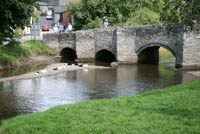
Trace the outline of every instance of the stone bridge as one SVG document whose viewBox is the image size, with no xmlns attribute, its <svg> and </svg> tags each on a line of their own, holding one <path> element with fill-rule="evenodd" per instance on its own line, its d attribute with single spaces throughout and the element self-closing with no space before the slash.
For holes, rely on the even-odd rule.
<svg viewBox="0 0 200 134">
<path fill-rule="evenodd" d="M 157 63 L 159 60 L 159 48 L 163 47 L 169 50 L 173 54 L 176 59 L 176 64 L 175 62 L 177 68 L 200 68 L 200 32 L 197 26 L 193 31 L 188 30 L 188 31 L 183 30 L 183 27 L 178 25 L 174 26 L 172 31 L 169 32 L 167 25 L 151 25 L 153 26 L 137 27 L 116 28 L 112 29 L 97 29 L 80 31 L 58 34 L 43 34 L 43 40 L 46 45 L 57 50 L 58 54 L 62 56 L 74 52 L 75 59 L 79 61 L 90 61 L 99 58 L 114 60 L 120 63 L 135 63 L 139 62 L 144 63 Z"/>
</svg>

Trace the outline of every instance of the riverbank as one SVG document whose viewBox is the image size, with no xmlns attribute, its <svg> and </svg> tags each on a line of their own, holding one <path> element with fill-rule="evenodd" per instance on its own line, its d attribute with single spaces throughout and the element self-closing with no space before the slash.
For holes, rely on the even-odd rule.
<svg viewBox="0 0 200 134">
<path fill-rule="evenodd" d="M 48 57 L 52 55 L 54 55 L 54 51 L 46 46 L 42 41 L 27 41 L 23 43 L 15 42 L 17 41 L 13 41 L 8 44 L 0 46 L 0 71 L 8 70 L 23 66 L 28 65 L 36 64 L 40 64 L 45 59 L 40 60 L 40 58 L 39 59 L 33 58 L 36 57 L 39 55 L 40 57 L 45 56 Z"/>
<path fill-rule="evenodd" d="M 132 133 L 147 134 L 186 134 L 191 133 L 196 134 L 200 132 L 200 85 L 200 81 L 194 81 L 192 82 L 157 90 L 153 90 L 131 96 L 115 99 L 105 99 L 89 101 L 68 105 L 58 106 L 44 112 L 39 112 L 23 116 L 19 116 L 2 122 L 1 130 L 2 130 L 1 134 L 28 134 L 26 133 L 34 134 L 43 133 L 54 134 L 68 133 L 72 134 L 76 133 L 83 134 L 89 133 L 100 134 L 104 133 L 109 134 L 113 133 L 118 134 L 128 134 Z"/>
</svg>

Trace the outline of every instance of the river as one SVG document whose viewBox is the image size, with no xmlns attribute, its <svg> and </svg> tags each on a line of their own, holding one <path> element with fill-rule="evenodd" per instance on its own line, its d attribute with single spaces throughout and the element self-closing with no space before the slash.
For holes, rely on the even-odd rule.
<svg viewBox="0 0 200 134">
<path fill-rule="evenodd" d="M 197 78 L 187 73 L 187 71 L 179 70 L 174 69 L 174 61 L 162 61 L 162 63 L 158 65 L 141 64 L 127 65 L 121 65 L 117 68 L 105 69 L 98 69 L 82 70 L 60 73 L 55 75 L 38 78 L 23 80 L 19 80 L 0 82 L 0 120 L 9 118 L 18 115 L 31 113 L 40 111 L 44 111 L 52 107 L 59 105 L 67 104 L 71 104 L 82 101 L 91 100 L 91 99 L 114 98 L 136 94 L 148 90 L 162 88 L 170 86 L 175 85 L 197 79 Z"/>
</svg>

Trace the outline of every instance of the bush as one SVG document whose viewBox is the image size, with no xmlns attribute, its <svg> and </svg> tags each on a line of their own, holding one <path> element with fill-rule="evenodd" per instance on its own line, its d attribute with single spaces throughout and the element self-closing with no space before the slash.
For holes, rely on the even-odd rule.
<svg viewBox="0 0 200 134">
<path fill-rule="evenodd" d="M 3 65 L 7 65 L 7 67 L 9 67 L 14 66 L 12 65 L 19 63 L 17 62 L 15 57 L 7 54 L 0 54 L 0 64 Z"/>
<path fill-rule="evenodd" d="M 121 26 L 138 26 L 149 25 L 154 24 L 158 24 L 162 23 L 160 21 L 160 17 L 159 13 L 157 13 L 147 8 L 141 8 L 143 9 L 139 9 L 138 11 L 132 13 L 131 17 L 125 22 L 123 23 L 119 23 L 116 25 Z"/>
<path fill-rule="evenodd" d="M 39 15 L 43 16 L 47 16 L 47 15 L 46 11 L 45 13 L 42 13 Z"/>
<path fill-rule="evenodd" d="M 84 30 L 98 28 L 102 28 L 103 27 L 103 23 L 102 19 L 101 19 L 98 17 L 96 17 L 95 20 L 94 20 L 87 24 L 83 26 L 83 28 Z"/>
<path fill-rule="evenodd" d="M 14 38 L 21 38 L 23 35 L 23 30 L 18 28 L 19 29 L 15 29 L 14 32 Z"/>
<path fill-rule="evenodd" d="M 46 46 L 44 44 L 42 41 L 28 41 L 21 44 L 18 42 L 14 40 L 11 40 L 9 44 L 0 46 L 0 65 L 5 66 L 11 67 L 19 63 L 20 60 L 26 57 L 34 55 L 45 55 L 49 54 L 48 55 L 52 54 L 51 50 Z"/>
</svg>

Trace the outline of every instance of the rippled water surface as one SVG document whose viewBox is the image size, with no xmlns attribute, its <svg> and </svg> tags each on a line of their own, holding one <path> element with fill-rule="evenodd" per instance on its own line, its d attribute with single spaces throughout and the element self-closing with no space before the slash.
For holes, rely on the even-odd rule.
<svg viewBox="0 0 200 134">
<path fill-rule="evenodd" d="M 3 82 L 0 83 L 0 119 L 6 118 L 22 114 L 30 113 L 38 111 L 43 111 L 57 105 L 76 103 L 77 102 L 94 99 L 109 98 L 115 98 L 135 94 L 146 90 L 166 87 L 195 79 L 195 78 L 185 72 L 179 70 L 175 70 L 167 69 L 162 65 L 122 65 L 115 69 L 103 69 L 81 70 L 70 72 L 61 73 L 56 75 L 39 78 L 30 79 L 26 80 L 19 80 Z M 169 66 L 170 69 L 170 63 Z"/>
</svg>

